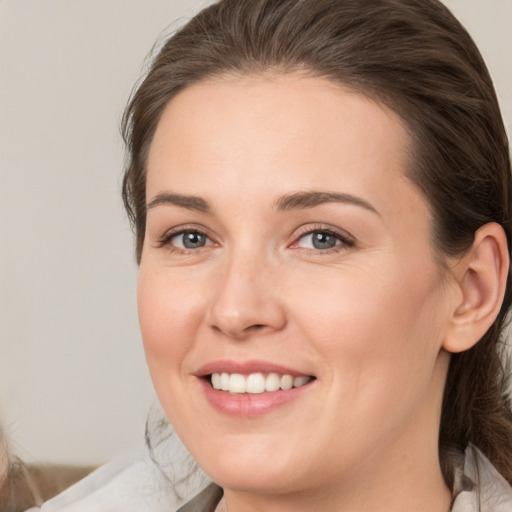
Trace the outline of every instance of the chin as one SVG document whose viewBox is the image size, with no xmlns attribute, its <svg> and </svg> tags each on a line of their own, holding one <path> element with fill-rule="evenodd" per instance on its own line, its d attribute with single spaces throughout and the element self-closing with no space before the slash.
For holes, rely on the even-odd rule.
<svg viewBox="0 0 512 512">
<path fill-rule="evenodd" d="M 196 460 L 205 473 L 216 483 L 224 488 L 245 492 L 260 492 L 266 494 L 282 493 L 288 488 L 292 489 L 300 478 L 297 470 L 302 465 L 294 458 L 288 457 L 283 449 L 277 450 L 272 447 L 263 447 L 259 441 L 249 439 L 242 442 L 243 446 L 239 446 L 231 440 L 223 444 L 218 442 L 217 447 L 222 445 L 222 449 L 215 450 L 214 454 L 211 449 L 208 456 L 197 457 Z M 205 451 L 198 450 L 203 455 Z"/>
<path fill-rule="evenodd" d="M 283 467 L 273 467 L 268 463 L 263 462 L 260 460 L 258 464 L 245 463 L 236 465 L 236 469 L 233 465 L 220 464 L 210 465 L 210 471 L 206 472 L 213 481 L 224 489 L 229 489 L 233 491 L 242 492 L 272 495 L 273 494 L 286 494 L 296 491 L 301 488 L 300 479 L 294 475 L 290 475 L 290 470 Z M 286 478 L 282 476 L 287 474 Z"/>
</svg>

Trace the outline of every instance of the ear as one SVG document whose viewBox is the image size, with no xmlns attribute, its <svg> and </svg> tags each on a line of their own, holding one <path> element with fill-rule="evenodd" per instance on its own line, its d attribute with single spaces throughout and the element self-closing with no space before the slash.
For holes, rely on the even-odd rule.
<svg viewBox="0 0 512 512">
<path fill-rule="evenodd" d="M 455 353 L 467 350 L 477 343 L 485 334 L 496 318 L 502 305 L 509 269 L 510 262 L 506 236 L 501 226 L 495 223 L 488 223 L 476 231 L 473 244 L 469 252 L 454 266 L 455 285 L 458 289 L 457 298 L 450 319 L 448 328 L 444 339 L 443 348 L 449 352 Z"/>
</svg>

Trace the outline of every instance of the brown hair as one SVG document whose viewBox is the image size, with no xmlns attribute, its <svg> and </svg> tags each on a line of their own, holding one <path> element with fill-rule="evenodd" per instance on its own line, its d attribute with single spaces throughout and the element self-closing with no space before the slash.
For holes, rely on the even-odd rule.
<svg viewBox="0 0 512 512">
<path fill-rule="evenodd" d="M 128 159 L 123 182 L 123 200 L 136 232 L 136 254 L 139 262 L 145 234 L 146 209 L 145 168 L 148 150 L 164 107 L 181 90 L 194 83 L 223 74 L 253 74 L 271 70 L 283 73 L 301 71 L 348 86 L 393 109 L 406 122 L 412 139 L 414 156 L 409 176 L 427 198 L 432 211 L 434 245 L 441 254 L 462 255 L 472 244 L 476 229 L 488 222 L 497 222 L 504 228 L 509 245 L 512 239 L 511 212 L 512 185 L 508 142 L 491 79 L 481 56 L 470 36 L 444 5 L 436 0 L 224 0 L 203 10 L 164 44 L 128 105 L 123 121 L 123 133 L 128 149 Z M 512 483 L 512 416 L 506 389 L 502 332 L 511 301 L 511 289 L 509 278 L 503 305 L 497 319 L 483 338 L 470 350 L 452 356 L 445 390 L 440 429 L 440 446 L 462 449 L 471 441 L 484 452 L 508 481 Z"/>
</svg>

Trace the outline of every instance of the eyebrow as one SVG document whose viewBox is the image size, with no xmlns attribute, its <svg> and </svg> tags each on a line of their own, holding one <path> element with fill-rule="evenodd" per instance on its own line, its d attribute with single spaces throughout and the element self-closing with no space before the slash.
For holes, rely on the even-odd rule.
<svg viewBox="0 0 512 512">
<path fill-rule="evenodd" d="M 334 193 L 318 191 L 307 191 L 283 195 L 274 204 L 275 209 L 279 211 L 288 211 L 296 209 L 306 209 L 329 203 L 336 203 L 351 204 L 365 209 L 376 214 L 380 215 L 376 209 L 368 202 L 358 197 L 344 193 Z M 208 213 L 212 210 L 209 204 L 204 198 L 196 196 L 167 192 L 163 192 L 156 195 L 147 205 L 147 210 L 151 209 L 157 206 L 169 204 L 191 210 Z"/>
<path fill-rule="evenodd" d="M 156 195 L 146 206 L 147 210 L 160 205 L 170 204 L 178 206 L 186 209 L 199 211 L 200 212 L 207 213 L 211 211 L 211 209 L 207 201 L 200 197 L 180 194 L 167 192 L 163 192 Z"/>
<path fill-rule="evenodd" d="M 309 191 L 287 194 L 277 200 L 275 206 L 278 211 L 286 211 L 296 209 L 304 209 L 311 208 L 328 203 L 341 203 L 354 205 L 380 215 L 376 209 L 368 202 L 358 197 L 349 194 L 341 193 L 334 193 L 318 191 Z"/>
</svg>

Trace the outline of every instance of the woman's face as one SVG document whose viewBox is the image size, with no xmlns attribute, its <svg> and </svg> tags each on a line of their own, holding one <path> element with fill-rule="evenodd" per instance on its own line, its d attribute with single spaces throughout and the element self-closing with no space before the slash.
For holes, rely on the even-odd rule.
<svg viewBox="0 0 512 512">
<path fill-rule="evenodd" d="M 166 106 L 150 149 L 147 179 L 147 228 L 140 268 L 138 295 L 140 322 L 148 363 L 157 393 L 170 422 L 200 465 L 217 483 L 229 489 L 283 492 L 345 484 L 355 486 L 363 480 L 394 478 L 398 466 L 436 457 L 439 410 L 448 357 L 442 349 L 454 296 L 436 264 L 430 240 L 431 220 L 425 199 L 404 175 L 408 162 L 409 139 L 403 125 L 394 114 L 361 95 L 316 78 L 289 76 L 219 78 L 188 87 Z"/>
</svg>

